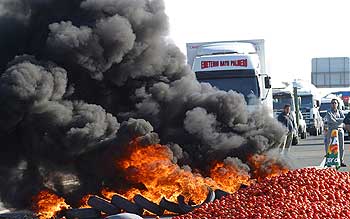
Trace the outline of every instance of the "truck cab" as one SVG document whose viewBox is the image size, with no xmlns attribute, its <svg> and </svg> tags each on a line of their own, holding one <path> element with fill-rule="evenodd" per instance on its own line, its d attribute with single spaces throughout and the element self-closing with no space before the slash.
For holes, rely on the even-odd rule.
<svg viewBox="0 0 350 219">
<path fill-rule="evenodd" d="M 219 42 L 191 43 L 187 44 L 187 53 L 188 63 L 192 68 L 196 75 L 198 81 L 211 84 L 212 86 L 225 91 L 233 90 L 243 95 L 248 105 L 248 110 L 252 111 L 261 105 L 261 104 L 266 106 L 271 116 L 273 115 L 272 108 L 272 97 L 270 77 L 265 71 L 264 40 L 249 40 L 245 41 L 227 41 Z"/>
<path fill-rule="evenodd" d="M 298 137 L 300 136 L 304 140 L 307 136 L 306 123 L 300 111 L 298 112 L 299 120 L 299 125 L 297 124 L 296 119 L 297 114 L 296 113 L 296 108 L 293 93 L 292 91 L 284 88 L 280 89 L 274 88 L 273 90 L 272 88 L 273 98 L 273 108 L 274 116 L 277 120 L 278 115 L 283 112 L 284 106 L 289 103 L 291 110 L 291 115 L 292 115 L 294 119 L 295 124 L 294 122 L 295 127 L 297 127 L 297 133 L 293 133 L 293 137 L 292 144 L 294 145 L 298 144 L 299 140 Z"/>
</svg>

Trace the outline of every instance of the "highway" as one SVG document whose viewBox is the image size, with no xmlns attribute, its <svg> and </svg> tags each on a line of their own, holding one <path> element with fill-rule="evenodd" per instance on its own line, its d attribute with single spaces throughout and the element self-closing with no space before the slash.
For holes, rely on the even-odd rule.
<svg viewBox="0 0 350 219">
<path fill-rule="evenodd" d="M 285 156 L 287 160 L 291 163 L 293 169 L 301 168 L 311 166 L 319 166 L 322 161 L 325 154 L 323 140 L 323 136 L 307 136 L 307 138 L 300 140 L 298 145 L 293 145 L 290 152 Z M 347 166 L 340 169 L 342 171 L 349 171 L 350 163 L 350 141 L 346 139 L 345 144 L 344 160 Z"/>
</svg>

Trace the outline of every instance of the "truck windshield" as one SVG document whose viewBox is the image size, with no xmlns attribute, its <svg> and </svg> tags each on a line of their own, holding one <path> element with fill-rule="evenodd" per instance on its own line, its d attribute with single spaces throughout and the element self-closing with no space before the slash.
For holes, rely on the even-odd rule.
<svg viewBox="0 0 350 219">
<path fill-rule="evenodd" d="M 250 98 L 252 98 L 254 94 L 256 97 L 260 97 L 260 93 L 258 84 L 258 80 L 256 76 L 250 76 L 246 77 L 228 77 L 222 78 L 218 77 L 214 78 L 207 78 L 197 79 L 201 82 L 205 82 L 209 83 L 213 86 L 216 87 L 221 90 L 227 91 L 232 90 L 237 92 L 243 94 L 247 103 L 249 103 Z"/>
<path fill-rule="evenodd" d="M 287 104 L 289 104 L 291 107 L 292 112 L 294 109 L 294 103 L 292 97 L 289 95 L 274 95 L 273 98 L 273 109 L 276 110 L 283 110 L 284 106 Z"/>
<path fill-rule="evenodd" d="M 313 100 L 312 95 L 307 95 L 305 96 L 301 96 L 301 107 L 304 108 L 313 108 Z"/>
</svg>

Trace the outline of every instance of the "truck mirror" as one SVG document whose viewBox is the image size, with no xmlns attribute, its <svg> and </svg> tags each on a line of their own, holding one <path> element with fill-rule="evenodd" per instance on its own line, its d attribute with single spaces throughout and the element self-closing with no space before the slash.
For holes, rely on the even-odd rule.
<svg viewBox="0 0 350 219">
<path fill-rule="evenodd" d="M 271 85 L 271 77 L 269 76 L 265 76 L 264 79 L 265 84 L 265 88 L 269 89 L 269 88 L 273 87 Z"/>
</svg>

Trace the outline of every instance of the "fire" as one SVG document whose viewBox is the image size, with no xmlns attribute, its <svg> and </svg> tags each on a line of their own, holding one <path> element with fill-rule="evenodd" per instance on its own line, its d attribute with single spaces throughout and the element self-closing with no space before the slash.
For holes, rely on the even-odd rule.
<svg viewBox="0 0 350 219">
<path fill-rule="evenodd" d="M 88 206 L 88 202 L 89 198 L 93 195 L 90 194 L 89 195 L 85 195 L 80 201 L 80 207 L 78 208 L 90 208 L 89 204 Z"/>
<path fill-rule="evenodd" d="M 110 200 L 112 199 L 113 195 L 117 194 L 119 194 L 114 191 L 108 188 L 103 188 L 101 192 L 101 195 Z"/>
<path fill-rule="evenodd" d="M 249 173 L 242 170 L 240 170 L 233 166 L 224 164 L 225 163 L 216 163 L 210 172 L 210 176 L 215 182 L 218 186 L 218 189 L 224 190 L 224 191 L 232 193 L 236 192 L 240 187 L 242 184 L 247 185 L 251 184 L 250 183 L 249 179 L 250 179 Z"/>
<path fill-rule="evenodd" d="M 280 175 L 289 171 L 288 167 L 284 166 L 281 162 L 279 162 L 276 160 L 265 155 L 256 155 L 258 154 L 251 156 L 248 160 L 253 167 L 253 173 L 256 179 L 260 180 L 264 178 L 271 178 L 271 177 Z"/>
<path fill-rule="evenodd" d="M 205 178 L 199 174 L 195 174 L 188 170 L 181 168 L 176 164 L 171 161 L 172 153 L 168 148 L 159 144 L 144 146 L 139 146 L 136 140 L 131 143 L 134 149 L 128 158 L 121 161 L 117 162 L 117 166 L 125 171 L 127 179 L 136 183 L 142 183 L 146 189 L 142 190 L 134 188 L 120 194 L 130 200 L 137 194 L 140 194 L 152 201 L 157 203 L 164 197 L 171 201 L 177 202 L 177 195 L 185 195 L 186 201 L 191 200 L 196 203 L 200 203 L 205 199 L 208 192 L 208 186 L 214 189 L 218 188 L 230 192 L 236 192 L 242 183 L 248 184 L 249 174 L 241 171 L 231 166 L 218 163 L 211 171 L 211 178 Z M 116 193 L 109 190 L 103 190 L 102 193 L 105 197 L 110 199 Z"/>
<path fill-rule="evenodd" d="M 133 199 L 135 195 L 139 194 L 152 201 L 158 203 L 164 197 L 169 200 L 176 202 L 179 195 L 183 195 L 188 203 L 189 200 L 197 204 L 201 203 L 206 198 L 208 191 L 208 187 L 215 189 L 220 189 L 232 193 L 236 192 L 242 184 L 246 185 L 250 185 L 252 181 L 247 169 L 243 169 L 230 160 L 226 160 L 223 162 L 216 162 L 211 169 L 207 178 L 183 168 L 172 162 L 172 153 L 170 149 L 165 146 L 158 144 L 143 146 L 138 145 L 136 140 L 131 143 L 132 150 L 127 158 L 116 162 L 116 166 L 124 171 L 126 178 L 132 182 L 142 184 L 142 187 L 136 188 L 131 188 L 127 191 L 118 193 L 108 188 L 102 188 L 101 195 L 110 200 L 112 199 L 113 195 L 118 194 L 129 200 Z M 49 219 L 55 217 L 59 211 L 70 208 L 65 202 L 65 200 L 50 192 L 45 190 L 40 192 L 34 199 L 34 208 L 40 219 Z M 253 170 L 254 177 L 258 180 L 263 178 L 275 176 L 289 171 L 281 163 L 265 155 L 252 155 L 248 160 Z M 91 195 L 87 195 L 82 198 L 80 208 L 84 208 L 89 207 L 87 203 Z"/>
<path fill-rule="evenodd" d="M 117 163 L 118 166 L 125 170 L 127 178 L 134 182 L 141 183 L 147 188 L 144 190 L 140 190 L 134 189 L 122 194 L 124 196 L 130 200 L 137 194 L 140 194 L 153 201 L 158 203 L 162 197 L 166 197 L 169 200 L 176 201 L 177 196 L 181 194 L 187 198 L 187 201 L 190 197 L 194 202 L 199 203 L 205 199 L 208 190 L 203 177 L 199 175 L 193 174 L 189 171 L 181 168 L 171 161 L 172 152 L 166 147 L 158 144 L 142 147 L 137 145 L 137 141 L 133 141 L 133 146 L 134 150 L 128 159 L 123 160 Z"/>
<path fill-rule="evenodd" d="M 70 208 L 70 207 L 67 203 L 66 205 L 64 198 L 61 198 L 47 190 L 42 190 L 44 191 L 39 192 L 39 194 L 33 198 L 34 203 L 33 205 L 33 209 L 37 214 L 40 219 L 49 219 L 54 217 L 59 211 Z"/>
</svg>

